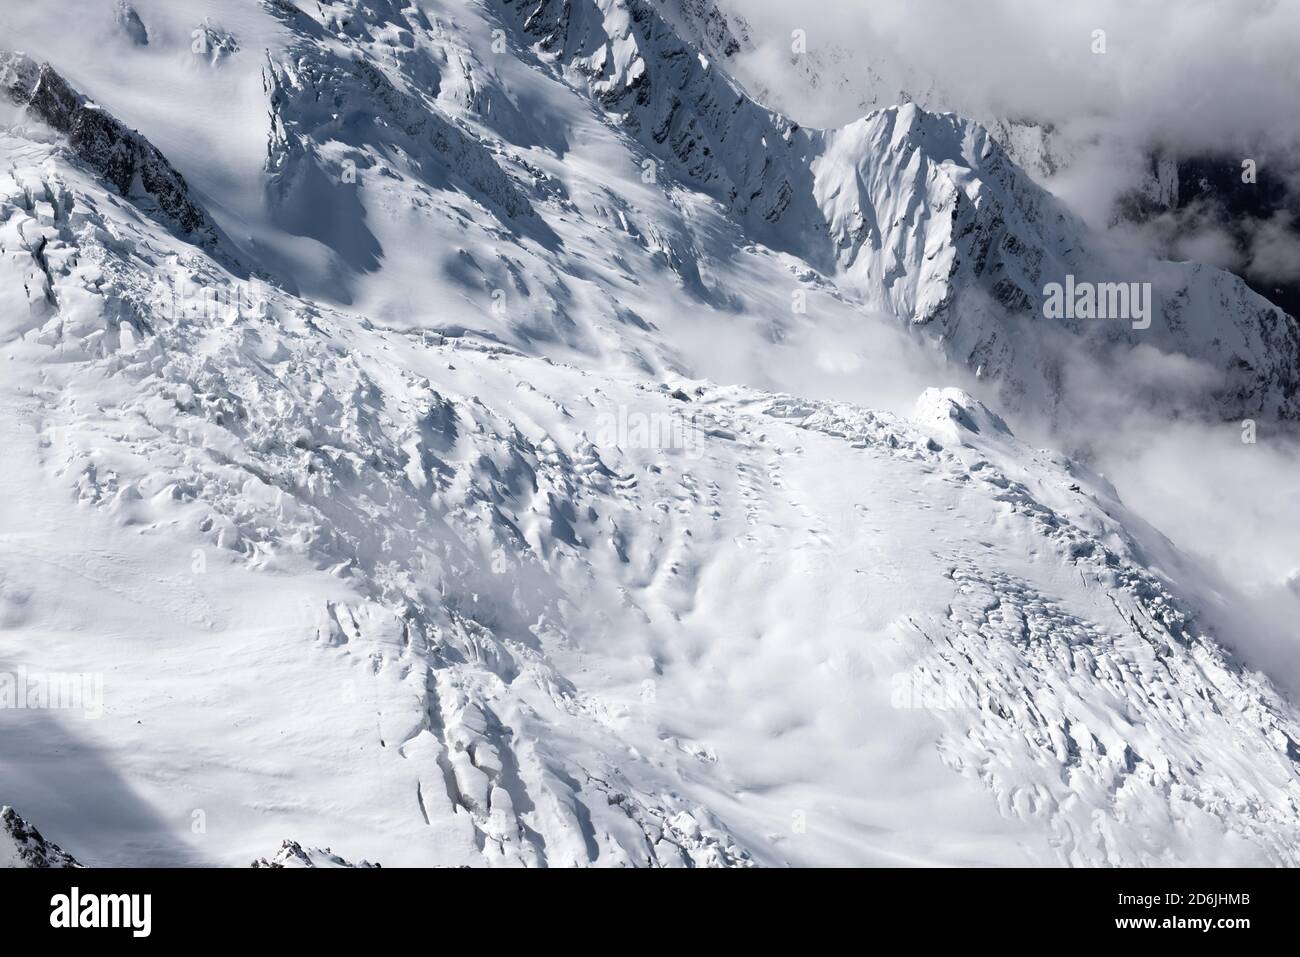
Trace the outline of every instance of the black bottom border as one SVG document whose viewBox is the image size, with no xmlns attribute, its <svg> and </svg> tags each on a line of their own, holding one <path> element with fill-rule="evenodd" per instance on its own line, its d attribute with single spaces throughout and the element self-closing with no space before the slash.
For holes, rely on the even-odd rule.
<svg viewBox="0 0 1300 957">
<path fill-rule="evenodd" d="M 1101 940 L 1186 941 L 1195 936 L 1217 944 L 1295 933 L 1298 880 L 1294 871 L 1193 869 L 1101 870 L 817 870 L 676 873 L 573 871 L 534 872 L 459 869 L 303 870 L 104 870 L 0 870 L 0 914 L 7 942 L 78 935 L 82 939 L 215 943 L 255 940 L 329 944 L 364 943 L 419 932 L 420 924 L 503 927 L 515 935 L 612 933 L 637 939 L 672 925 L 723 934 L 729 942 L 750 937 L 771 945 L 773 931 L 787 930 L 801 935 L 853 932 L 902 934 L 928 946 L 1031 935 L 1041 943 Z M 75 889 L 79 923 L 93 921 L 96 909 L 125 927 L 70 927 Z M 148 935 L 143 937 L 144 899 L 116 896 L 148 894 Z"/>
</svg>

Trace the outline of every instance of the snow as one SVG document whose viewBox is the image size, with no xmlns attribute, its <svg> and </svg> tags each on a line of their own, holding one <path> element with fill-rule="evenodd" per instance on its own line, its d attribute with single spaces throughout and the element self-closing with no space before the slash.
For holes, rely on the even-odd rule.
<svg viewBox="0 0 1300 957">
<path fill-rule="evenodd" d="M 250 866 L 257 868 L 336 868 L 373 867 L 379 865 L 372 865 L 363 860 L 358 864 L 353 864 L 333 852 L 328 848 L 304 848 L 295 841 L 286 840 L 272 859 L 260 858 Z"/>
<path fill-rule="evenodd" d="M 29 112 L 8 117 L 0 138 L 0 593 L 0 670 L 103 676 L 103 715 L 30 708 L 0 712 L 2 796 L 84 864 L 701 866 L 901 864 L 1296 864 L 1300 846 L 1300 714 L 1266 677 L 1245 668 L 1199 620 L 1201 574 L 1086 466 L 1021 441 L 1011 412 L 1056 399 L 1046 359 L 1099 346 L 1093 330 L 1018 326 L 993 307 L 953 309 L 956 298 L 1003 295 L 1107 254 L 972 123 L 908 106 L 880 110 L 839 131 L 804 131 L 753 103 L 660 19 L 611 0 L 577 0 L 566 24 L 510 3 L 137 3 L 148 45 L 113 31 L 117 57 L 82 58 L 41 13 L 4 11 L 4 33 L 160 151 L 220 231 L 219 249 L 199 245 L 102 178 Z M 1258 360 L 1256 386 L 1213 401 L 1287 415 L 1289 337 L 1262 301 L 1217 270 L 1146 264 L 1186 305 L 1154 346 L 1218 369 L 1242 351 Z M 195 64 L 188 31 L 206 23 L 231 42 Z M 1211 340 L 1204 317 L 1221 309 L 1234 325 Z"/>
<path fill-rule="evenodd" d="M 45 840 L 40 833 L 10 807 L 4 805 L 0 810 L 0 867 L 13 868 L 68 868 L 81 866 L 73 858 L 56 845 Z"/>
</svg>

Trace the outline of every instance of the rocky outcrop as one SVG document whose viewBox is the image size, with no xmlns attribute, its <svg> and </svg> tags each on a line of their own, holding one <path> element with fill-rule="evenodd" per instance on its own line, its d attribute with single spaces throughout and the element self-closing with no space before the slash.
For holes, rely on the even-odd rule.
<svg viewBox="0 0 1300 957">
<path fill-rule="evenodd" d="M 305 848 L 294 840 L 285 840 L 280 849 L 272 858 L 260 858 L 252 862 L 251 867 L 279 869 L 290 868 L 380 868 L 380 864 L 372 864 L 364 860 L 355 864 L 334 853 L 328 848 Z"/>
<path fill-rule="evenodd" d="M 136 46 L 147 46 L 149 42 L 148 31 L 135 8 L 124 0 L 118 0 L 115 6 L 114 14 L 117 25 Z"/>
<path fill-rule="evenodd" d="M 1246 178 L 1241 155 L 1186 155 L 1151 154 L 1146 176 L 1137 189 L 1120 196 L 1114 215 L 1115 220 L 1143 225 L 1164 255 L 1172 259 L 1187 258 L 1186 239 L 1210 232 L 1226 237 L 1230 245 L 1229 268 L 1248 282 L 1254 290 L 1293 316 L 1300 316 L 1300 272 L 1285 251 L 1300 246 L 1300 181 L 1281 167 L 1266 163 Z M 1256 152 L 1242 149 L 1242 157 Z"/>
<path fill-rule="evenodd" d="M 76 868 L 84 866 L 57 845 L 45 839 L 40 832 L 11 807 L 3 805 L 0 809 L 0 867 L 21 868 Z"/>
<path fill-rule="evenodd" d="M 219 244 L 219 231 L 205 210 L 195 201 L 185 180 L 160 151 L 138 132 L 130 129 L 107 111 L 78 92 L 49 64 L 40 64 L 22 53 L 0 52 L 0 92 L 66 137 L 69 145 L 79 158 L 110 183 L 122 195 L 191 240 L 211 248 Z"/>
</svg>

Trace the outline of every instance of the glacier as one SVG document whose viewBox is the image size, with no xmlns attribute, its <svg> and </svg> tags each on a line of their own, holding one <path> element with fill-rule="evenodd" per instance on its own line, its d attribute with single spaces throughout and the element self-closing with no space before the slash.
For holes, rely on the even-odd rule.
<svg viewBox="0 0 1300 957">
<path fill-rule="evenodd" d="M 89 40 L 60 36 L 49 9 L 4 10 L 0 81 L 0 431 L 0 670 L 103 675 L 103 715 L 93 720 L 43 709 L 0 711 L 2 800 L 59 842 L 39 854 L 88 866 L 648 866 L 1300 864 L 1300 710 L 1210 614 L 1214 583 L 1084 462 L 1019 437 L 1018 416 L 1070 417 L 1063 379 L 1083 360 L 1128 376 L 1143 349 L 1196 364 L 1206 385 L 1178 414 L 1285 424 L 1297 418 L 1300 334 L 1293 319 L 1227 272 L 1192 263 L 1128 262 L 1025 172 L 988 129 L 955 115 L 890 104 L 839 130 L 810 130 L 763 106 L 714 61 L 728 38 L 700 0 L 353 0 L 104 4 L 62 0 L 94 26 Z M 1151 327 L 1041 319 L 1042 287 L 1069 276 L 1152 281 L 1157 305 Z M 856 344 L 921 368 L 935 385 L 900 400 L 912 377 L 880 385 L 881 407 L 863 401 Z"/>
</svg>

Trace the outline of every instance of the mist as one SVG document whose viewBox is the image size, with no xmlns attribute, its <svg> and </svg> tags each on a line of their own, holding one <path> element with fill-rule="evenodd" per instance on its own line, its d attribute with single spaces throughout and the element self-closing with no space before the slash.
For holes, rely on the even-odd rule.
<svg viewBox="0 0 1300 957">
<path fill-rule="evenodd" d="M 1285 150 L 1295 146 L 1300 123 L 1294 109 L 1294 93 L 1300 74 L 1294 46 L 1300 35 L 1300 5 L 1271 0 L 1244 0 L 1229 5 L 1209 0 L 1099 0 L 1076 4 L 1050 4 L 1035 0 L 991 0 L 976 4 L 950 0 L 815 0 L 795 6 L 776 0 L 724 0 L 724 6 L 748 20 L 757 57 L 789 61 L 791 30 L 804 29 L 810 53 L 836 45 L 851 52 L 863 76 L 869 68 L 890 79 L 907 74 L 934 84 L 914 93 L 952 102 L 951 108 L 1015 118 L 1042 118 L 1092 124 L 1097 119 L 1099 133 L 1120 133 L 1191 150 L 1225 149 L 1249 141 Z M 815 99 L 790 102 L 801 113 L 819 112 L 834 125 L 850 121 L 853 90 L 822 87 Z M 1105 30 L 1105 53 L 1094 52 L 1096 30 Z M 835 23 L 834 32 L 818 25 Z"/>
<path fill-rule="evenodd" d="M 1021 0 L 989 0 L 978 4 L 947 0 L 815 0 L 794 6 L 779 0 L 721 0 L 724 8 L 748 22 L 751 46 L 734 67 L 743 84 L 764 90 L 770 105 L 813 127 L 839 126 L 858 118 L 864 103 L 913 98 L 929 109 L 954 111 L 990 125 L 1004 118 L 1049 127 L 1066 154 L 1058 168 L 1034 171 L 1046 186 L 1090 225 L 1136 253 L 1155 253 L 1287 282 L 1300 275 L 1300 246 L 1283 215 L 1230 225 L 1247 233 L 1243 249 L 1212 209 L 1196 206 L 1116 227 L 1114 204 L 1150 175 L 1150 156 L 1160 154 L 1253 158 L 1267 174 L 1295 181 L 1300 164 L 1300 117 L 1293 100 L 1300 83 L 1300 4 L 1263 0 L 1226 4 L 1208 0 L 1099 0 L 1074 4 Z M 1300 501 L 1300 439 L 1271 424 L 1205 421 L 1192 411 L 1216 384 L 1213 374 L 1183 357 L 1137 348 L 1119 368 L 1071 354 L 1057 409 L 1002 410 L 1022 436 L 1077 456 L 1112 481 L 1127 504 L 1203 570 L 1205 622 L 1249 664 L 1263 669 L 1300 695 Z M 998 407 L 996 391 L 968 381 L 922 382 L 937 372 L 923 363 L 890 362 L 890 400 L 923 385 L 962 385 Z M 793 30 L 804 30 L 809 60 L 802 63 L 791 47 Z"/>
<path fill-rule="evenodd" d="M 948 0 L 816 0 L 795 6 L 776 0 L 722 0 L 723 7 L 747 20 L 753 49 L 740 55 L 736 72 L 769 90 L 773 105 L 809 126 L 839 126 L 858 118 L 866 92 L 884 104 L 906 94 L 932 110 L 953 111 L 985 123 L 1006 119 L 1051 125 L 1069 154 L 1048 185 L 1090 221 L 1103 223 L 1115 198 L 1134 187 L 1151 152 L 1253 158 L 1273 175 L 1296 177 L 1300 119 L 1294 107 L 1294 91 L 1300 87 L 1300 62 L 1294 51 L 1300 32 L 1300 4 L 1255 0 L 1227 4 L 1209 0 L 1099 0 L 1070 4 L 1023 0 L 988 0 L 979 4 Z M 806 65 L 790 50 L 794 30 L 804 30 L 809 60 L 823 77 L 814 89 L 800 76 Z"/>
</svg>

